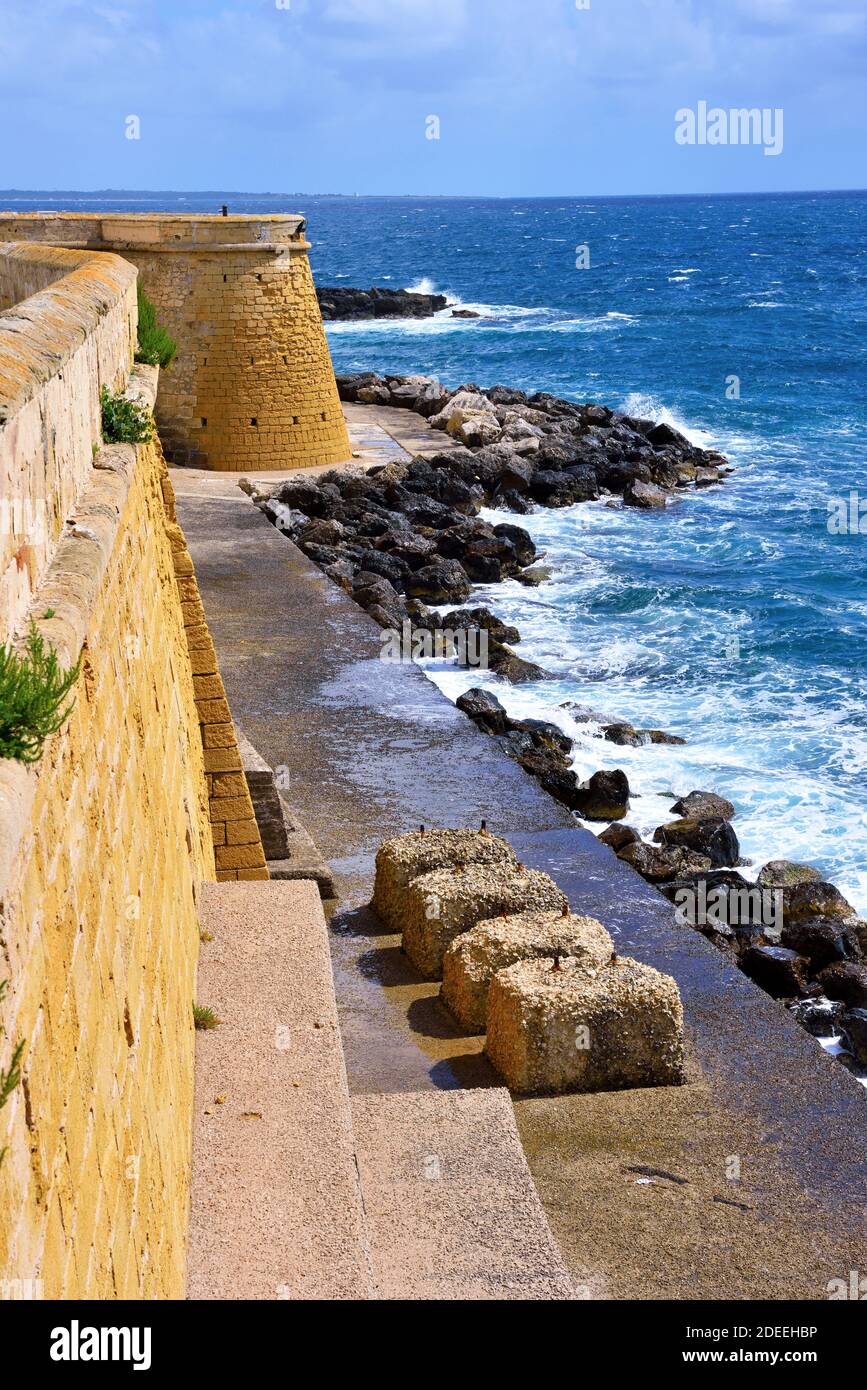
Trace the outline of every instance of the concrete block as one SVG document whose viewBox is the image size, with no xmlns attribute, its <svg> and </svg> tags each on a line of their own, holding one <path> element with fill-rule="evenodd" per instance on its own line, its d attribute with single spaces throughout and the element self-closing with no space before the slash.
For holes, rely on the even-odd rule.
<svg viewBox="0 0 867 1390">
<path fill-rule="evenodd" d="M 565 896 L 548 874 L 506 861 L 466 865 L 432 871 L 412 880 L 405 894 L 403 916 L 403 949 L 415 967 L 429 979 L 442 979 L 444 953 L 456 938 L 480 922 L 504 913 L 561 911 L 568 906 Z"/>
<path fill-rule="evenodd" d="M 517 864 L 517 858 L 509 845 L 497 836 L 481 831 L 446 829 L 404 834 L 385 841 L 377 852 L 374 893 L 372 903 L 373 909 L 385 924 L 397 931 L 402 929 L 405 898 L 409 884 L 421 875 L 458 864 Z"/>
<path fill-rule="evenodd" d="M 590 966 L 601 967 L 610 961 L 614 948 L 611 936 L 597 919 L 556 912 L 527 912 L 481 922 L 457 938 L 444 953 L 441 998 L 461 1025 L 471 1032 L 485 1032 L 489 986 L 495 974 L 521 960 L 559 956 L 575 958 Z"/>
<path fill-rule="evenodd" d="M 600 1091 L 681 1084 L 683 1077 L 683 1013 L 678 986 L 672 978 L 625 956 L 606 966 L 595 970 L 576 960 L 559 961 L 559 969 L 550 960 L 525 960 L 500 971 L 491 982 L 488 1005 L 486 1052 L 513 1092 Z"/>
</svg>

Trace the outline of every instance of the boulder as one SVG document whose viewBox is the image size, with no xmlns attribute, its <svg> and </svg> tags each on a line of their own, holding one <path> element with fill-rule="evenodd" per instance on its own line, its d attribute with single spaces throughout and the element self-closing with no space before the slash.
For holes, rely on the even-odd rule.
<svg viewBox="0 0 867 1390">
<path fill-rule="evenodd" d="M 846 1010 L 842 1018 L 842 1033 L 851 1053 L 860 1067 L 867 1069 L 867 1009 L 860 1008 Z"/>
<path fill-rule="evenodd" d="M 740 967 L 766 992 L 777 998 L 793 998 L 803 993 L 807 985 L 809 974 L 809 962 L 795 951 L 784 947 L 760 945 L 748 947 L 740 956 Z"/>
<path fill-rule="evenodd" d="M 629 483 L 624 490 L 623 495 L 625 504 L 632 507 L 649 510 L 654 509 L 665 509 L 669 494 L 654 483 L 635 480 Z"/>
<path fill-rule="evenodd" d="M 671 880 L 688 873 L 705 871 L 711 868 L 710 858 L 685 848 L 661 847 L 640 842 L 625 845 L 616 856 L 629 864 L 648 881 L 656 883 Z"/>
<path fill-rule="evenodd" d="M 850 1008 L 867 1008 L 867 967 L 853 962 L 839 962 L 826 967 L 820 972 L 818 980 L 825 994 L 829 999 L 841 1001 Z"/>
<path fill-rule="evenodd" d="M 789 1006 L 791 1014 L 807 1031 L 817 1038 L 828 1038 L 836 1036 L 841 1032 L 841 1021 L 846 1007 L 839 1001 L 832 1001 L 822 996 L 795 1001 Z"/>
<path fill-rule="evenodd" d="M 374 894 L 371 905 L 384 924 L 396 931 L 402 930 L 405 895 L 411 882 L 419 876 L 457 864 L 517 864 L 516 855 L 503 839 L 484 831 L 446 829 L 411 832 L 390 838 L 382 843 L 376 855 Z"/>
<path fill-rule="evenodd" d="M 620 823 L 613 823 L 600 833 L 597 838 L 609 847 L 616 853 L 630 845 L 640 843 L 640 835 L 630 826 Z"/>
<path fill-rule="evenodd" d="M 518 563 L 522 566 L 530 565 L 536 557 L 536 547 L 528 532 L 519 526 L 509 523 L 500 523 L 493 527 L 494 535 L 509 541 L 514 549 Z"/>
<path fill-rule="evenodd" d="M 682 818 L 699 819 L 718 817 L 729 820 L 735 817 L 735 806 L 729 801 L 713 792 L 694 790 L 674 803 L 671 810 Z"/>
<path fill-rule="evenodd" d="M 602 967 L 610 961 L 614 947 L 610 935 L 596 919 L 559 912 L 527 912 L 481 922 L 455 940 L 444 955 L 441 998 L 460 1024 L 469 1032 L 480 1033 L 485 1031 L 489 986 L 497 972 L 521 960 L 560 957 L 570 957 L 591 966 Z"/>
<path fill-rule="evenodd" d="M 810 880 L 797 883 L 784 893 L 784 916 L 787 923 L 805 918 L 826 917 L 846 918 L 855 916 L 855 910 L 831 883 Z"/>
<path fill-rule="evenodd" d="M 375 287 L 365 290 L 344 286 L 320 286 L 316 291 L 323 320 L 358 320 L 378 318 L 399 317 L 420 318 L 429 317 L 447 307 L 447 298 L 442 295 L 420 293 L 400 288 L 384 287 Z"/>
<path fill-rule="evenodd" d="M 482 688 L 475 687 L 466 691 L 457 698 L 456 705 L 487 733 L 494 735 L 505 733 L 508 726 L 508 716 L 505 709 L 496 697 Z"/>
<path fill-rule="evenodd" d="M 613 821 L 622 820 L 628 811 L 630 791 L 627 776 L 620 768 L 609 771 L 599 770 L 586 781 L 576 787 L 573 807 L 583 819 Z"/>
<path fill-rule="evenodd" d="M 564 894 L 547 874 L 508 863 L 469 863 L 430 872 L 412 880 L 406 892 L 403 910 L 403 948 L 415 968 L 428 979 L 441 979 L 444 953 L 456 938 L 479 922 L 501 915 L 529 911 L 561 911 L 569 909 Z"/>
<path fill-rule="evenodd" d="M 653 838 L 655 843 L 686 848 L 708 857 L 713 867 L 735 866 L 739 862 L 740 852 L 737 837 L 729 822 L 718 815 L 704 818 L 682 818 L 656 828 Z"/>
<path fill-rule="evenodd" d="M 593 969 L 580 960 L 526 959 L 497 972 L 489 986 L 486 1053 L 511 1090 L 519 1092 L 597 1091 L 680 1084 L 684 1081 L 683 1014 L 678 987 L 672 978 L 627 957 L 617 957 L 607 966 Z"/>
<path fill-rule="evenodd" d="M 408 596 L 425 599 L 435 603 L 461 602 L 469 595 L 470 589 L 469 579 L 459 562 L 454 559 L 440 559 L 411 573 L 405 582 L 405 590 Z"/>
<path fill-rule="evenodd" d="M 488 645 L 488 667 L 498 675 L 513 684 L 525 683 L 549 678 L 549 673 L 536 664 L 528 661 L 515 654 L 509 647 L 490 638 Z"/>
<path fill-rule="evenodd" d="M 438 625 L 452 630 L 475 628 L 489 632 L 489 636 L 502 643 L 514 644 L 520 640 L 519 629 L 505 623 L 485 607 L 466 608 L 450 611 L 438 620 Z"/>
<path fill-rule="evenodd" d="M 810 961 L 811 973 L 815 974 L 834 962 L 851 958 L 854 952 L 845 928 L 840 924 L 839 919 L 818 917 L 797 919 L 786 923 L 783 927 L 781 935 L 781 944 L 806 957 Z"/>
<path fill-rule="evenodd" d="M 765 864 L 758 873 L 757 881 L 761 887 L 784 888 L 792 887 L 802 883 L 820 881 L 821 877 L 818 871 L 810 866 L 786 860 L 774 860 Z"/>
</svg>

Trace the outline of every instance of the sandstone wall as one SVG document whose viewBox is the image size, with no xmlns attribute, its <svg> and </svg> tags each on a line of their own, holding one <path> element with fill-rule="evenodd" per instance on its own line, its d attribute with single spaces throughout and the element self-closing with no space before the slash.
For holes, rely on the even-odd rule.
<svg viewBox="0 0 867 1390">
<path fill-rule="evenodd" d="M 24 214 L 0 216 L 0 236 L 114 250 L 138 267 L 146 291 L 158 307 L 160 319 L 180 344 L 177 359 L 161 382 L 157 413 L 165 452 L 172 462 L 230 471 L 265 470 L 336 463 L 349 459 L 351 452 L 309 264 L 302 217 L 136 215 Z"/>
<path fill-rule="evenodd" d="M 0 1070 L 24 1040 L 23 1080 L 0 1113 L 0 1297 L 35 1285 L 45 1297 L 177 1297 L 183 1295 L 192 1129 L 195 971 L 199 941 L 196 904 L 201 881 L 216 877 L 211 821 L 237 851 L 221 876 L 267 876 L 250 805 L 206 771 L 205 733 L 219 722 L 218 672 L 202 614 L 189 608 L 196 580 L 171 510 L 171 493 L 159 444 L 98 446 L 95 407 L 99 381 L 119 382 L 130 370 L 136 272 L 113 257 L 53 251 L 68 274 L 0 318 L 0 456 L 13 466 L 6 478 L 26 491 L 45 459 L 41 483 L 55 526 L 34 557 L 26 590 L 17 590 L 0 641 L 21 636 L 32 618 L 65 667 L 82 659 L 72 715 L 34 767 L 0 758 L 0 981 L 9 981 L 0 1009 Z M 39 454 L 28 413 L 34 402 L 44 422 L 43 445 L 65 427 L 70 452 Z M 43 251 L 0 251 L 0 283 L 27 286 L 20 260 Z M 147 367 L 137 371 L 134 389 L 152 403 L 157 373 Z M 234 736 L 220 743 L 219 767 L 232 776 Z M 40 258 L 25 272 L 37 278 L 48 271 Z"/>
</svg>

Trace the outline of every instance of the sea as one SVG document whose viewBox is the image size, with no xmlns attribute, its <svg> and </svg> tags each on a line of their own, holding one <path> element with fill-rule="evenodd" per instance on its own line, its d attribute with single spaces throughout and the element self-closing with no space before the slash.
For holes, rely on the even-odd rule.
<svg viewBox="0 0 867 1390">
<path fill-rule="evenodd" d="M 774 857 L 811 863 L 867 915 L 867 193 L 544 199 L 388 198 L 296 195 L 0 193 L 0 206 L 12 209 L 171 211 L 305 212 L 317 284 L 402 287 L 444 293 L 450 306 L 432 319 L 328 324 L 335 370 L 432 374 L 451 387 L 470 382 L 546 391 L 671 423 L 695 443 L 724 453 L 736 469 L 723 486 L 683 493 L 662 513 L 645 513 L 600 501 L 515 518 L 531 533 L 552 576 L 535 590 L 510 581 L 473 594 L 521 630 L 520 653 L 553 673 L 553 680 L 509 688 L 490 676 L 432 662 L 427 672 L 452 699 L 470 684 L 490 685 L 512 714 L 555 719 L 573 738 L 577 773 L 622 766 L 634 791 L 628 822 L 647 835 L 669 816 L 672 799 L 693 789 L 711 789 L 731 799 L 747 876 Z M 599 738 L 599 723 L 576 723 L 562 706 L 572 700 L 606 717 L 683 736 L 686 745 L 613 746 Z M 474 309 L 479 318 L 453 318 L 452 308 Z"/>
</svg>

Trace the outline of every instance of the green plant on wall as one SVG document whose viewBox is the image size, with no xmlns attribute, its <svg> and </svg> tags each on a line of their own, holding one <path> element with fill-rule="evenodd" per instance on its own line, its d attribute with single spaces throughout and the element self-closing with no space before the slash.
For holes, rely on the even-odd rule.
<svg viewBox="0 0 867 1390">
<path fill-rule="evenodd" d="M 113 394 L 103 385 L 101 396 L 102 435 L 105 443 L 127 443 L 136 444 L 149 442 L 154 436 L 152 419 L 146 408 L 129 399 L 122 393 Z"/>
<path fill-rule="evenodd" d="M 138 301 L 138 345 L 134 360 L 138 362 L 166 369 L 172 364 L 177 352 L 178 344 L 164 327 L 158 323 L 155 305 L 147 296 L 139 283 L 137 291 Z"/>
<path fill-rule="evenodd" d="M 4 1107 L 21 1080 L 21 1065 L 25 1044 L 22 1039 L 13 1050 L 8 1068 L 0 1068 L 0 1111 Z M 8 985 L 8 980 L 2 980 L 0 984 L 0 1004 L 5 996 Z M 6 1151 L 5 1146 L 0 1152 L 0 1164 L 2 1164 Z"/>
<path fill-rule="evenodd" d="M 11 645 L 0 647 L 0 757 L 15 759 L 29 764 L 37 761 L 41 757 L 45 740 L 60 728 L 71 711 L 73 702 L 64 703 L 79 675 L 80 661 L 66 673 L 61 670 L 55 652 L 47 646 L 33 623 L 23 653 L 16 652 Z"/>
</svg>

